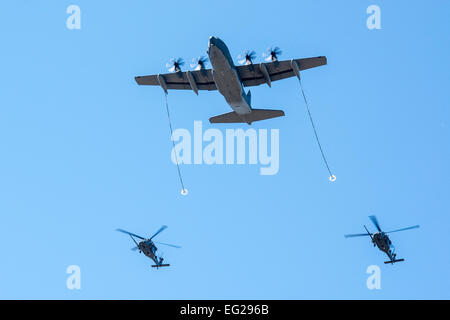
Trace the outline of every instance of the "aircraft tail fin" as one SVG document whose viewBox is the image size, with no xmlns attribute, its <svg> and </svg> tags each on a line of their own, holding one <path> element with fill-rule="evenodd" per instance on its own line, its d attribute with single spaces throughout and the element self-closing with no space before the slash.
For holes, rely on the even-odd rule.
<svg viewBox="0 0 450 320">
<path fill-rule="evenodd" d="M 235 112 L 232 112 L 216 116 L 209 119 L 211 123 L 246 123 L 251 124 L 252 122 L 269 119 L 284 116 L 284 111 L 280 110 L 255 109 L 254 109 L 253 108 L 251 113 L 244 115 L 240 115 Z"/>
<path fill-rule="evenodd" d="M 397 262 L 402 262 L 406 260 L 403 259 L 396 259 L 392 261 L 386 261 L 383 263 L 388 264 L 393 264 Z"/>
</svg>

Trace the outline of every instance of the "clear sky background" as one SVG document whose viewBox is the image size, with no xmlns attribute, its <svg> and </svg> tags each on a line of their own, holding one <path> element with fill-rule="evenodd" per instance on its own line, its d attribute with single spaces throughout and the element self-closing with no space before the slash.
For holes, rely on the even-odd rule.
<svg viewBox="0 0 450 320">
<path fill-rule="evenodd" d="M 448 1 L 208 1 L 35 1 L 15 0 L 0 3 L 0 218 L 0 298 L 117 299 L 435 299 L 450 298 L 450 212 L 449 208 L 450 112 L 450 37 Z M 259 165 L 185 166 L 181 167 L 190 196 L 182 197 L 175 167 L 170 160 L 171 145 L 161 88 L 137 86 L 133 76 L 166 72 L 165 63 L 172 57 L 182 57 L 187 61 L 206 52 L 209 35 L 219 36 L 227 43 L 234 58 L 244 49 L 253 49 L 260 55 L 270 45 L 279 45 L 285 59 L 326 55 L 329 65 L 303 72 L 304 86 L 326 155 L 338 181 L 329 182 L 295 78 L 274 83 L 272 90 L 265 86 L 252 88 L 253 107 L 283 109 L 287 117 L 252 124 L 253 128 L 280 128 L 280 170 L 276 176 L 260 176 Z M 192 130 L 194 120 L 202 120 L 204 128 L 249 128 L 245 125 L 209 125 L 208 118 L 231 110 L 218 92 L 170 91 L 169 98 L 174 127 Z M 407 261 L 392 266 L 382 264 L 387 258 L 365 238 L 344 239 L 343 234 L 363 232 L 364 223 L 373 231 L 368 215 L 376 214 L 384 230 L 419 224 L 422 228 L 391 235 L 399 256 Z M 183 245 L 183 249 L 160 248 L 171 268 L 154 270 L 149 259 L 131 251 L 132 240 L 114 230 L 120 227 L 148 237 L 164 224 L 170 226 L 157 240 Z M 81 30 L 66 29 L 66 8 L 72 3 L 81 6 Z M 66 267 L 77 264 L 81 269 L 81 290 L 66 289 Z M 381 290 L 366 289 L 366 268 L 371 265 L 381 266 Z M 372 4 L 380 5 L 382 30 L 368 30 L 366 8 Z"/>
</svg>

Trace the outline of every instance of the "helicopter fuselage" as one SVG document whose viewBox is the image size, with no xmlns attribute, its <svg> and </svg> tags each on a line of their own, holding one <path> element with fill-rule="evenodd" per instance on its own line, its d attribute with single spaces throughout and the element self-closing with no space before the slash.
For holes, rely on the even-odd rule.
<svg viewBox="0 0 450 320">
<path fill-rule="evenodd" d="M 380 250 L 384 252 L 388 255 L 389 259 L 394 260 L 396 255 L 394 252 L 391 240 L 389 239 L 388 235 L 383 232 L 377 232 L 379 233 L 374 233 L 372 236 L 372 240 L 373 244 L 377 246 Z"/>
<path fill-rule="evenodd" d="M 137 246 L 131 249 L 134 251 L 139 249 L 139 253 L 144 253 L 144 255 L 153 260 L 155 264 L 151 266 L 156 268 L 165 267 L 169 267 L 171 264 L 163 264 L 163 260 L 164 260 L 161 256 L 157 257 L 156 251 L 158 250 L 155 244 L 152 240 L 155 237 L 160 233 L 168 227 L 163 225 L 153 236 L 149 238 L 145 238 L 136 234 L 127 231 L 122 229 L 117 229 L 117 231 L 124 233 L 130 236 L 133 241 Z M 158 243 L 160 244 L 174 247 L 179 248 L 181 247 L 165 243 Z M 142 240 L 138 243 L 136 239 Z"/>
<path fill-rule="evenodd" d="M 157 248 L 151 240 L 146 240 L 139 242 L 138 247 L 139 251 L 143 253 L 144 253 L 144 255 L 148 257 L 154 261 L 156 265 L 160 265 L 159 264 L 158 258 L 156 254 Z"/>
<path fill-rule="evenodd" d="M 382 251 L 388 256 L 389 260 L 384 262 L 386 264 L 392 264 L 399 262 L 406 261 L 403 259 L 397 259 L 396 257 L 395 248 L 392 243 L 387 234 L 390 233 L 402 231 L 419 228 L 419 225 L 412 226 L 404 228 L 394 230 L 387 232 L 382 231 L 377 219 L 373 214 L 372 216 L 368 216 L 378 230 L 379 231 L 375 233 L 371 233 L 365 225 L 363 226 L 367 233 L 355 234 L 349 234 L 345 235 L 345 238 L 359 237 L 366 236 L 370 236 L 373 245 L 378 247 L 378 249 Z"/>
</svg>

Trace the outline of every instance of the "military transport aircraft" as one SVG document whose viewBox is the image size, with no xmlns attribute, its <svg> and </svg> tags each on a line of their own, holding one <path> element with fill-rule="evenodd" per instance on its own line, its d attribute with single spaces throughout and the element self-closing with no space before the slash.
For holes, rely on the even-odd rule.
<svg viewBox="0 0 450 320">
<path fill-rule="evenodd" d="M 383 232 L 380 227 L 380 226 L 376 217 L 372 215 L 373 216 L 369 216 L 369 217 L 377 229 L 379 231 L 373 234 L 369 232 L 365 225 L 364 227 L 367 233 L 345 235 L 345 238 L 366 236 L 370 236 L 371 239 L 374 245 L 378 247 L 382 251 L 389 257 L 389 261 L 383 262 L 386 264 L 393 264 L 396 262 L 401 262 L 405 259 L 396 259 L 395 249 L 392 243 L 387 234 L 390 233 L 408 230 L 412 229 L 419 228 L 419 225 L 408 227 L 387 232 Z"/>
<path fill-rule="evenodd" d="M 122 229 L 117 229 L 117 231 L 128 234 L 136 245 L 137 246 L 131 249 L 134 251 L 139 250 L 140 254 L 142 252 L 156 263 L 151 266 L 156 268 L 163 267 L 167 267 L 171 264 L 163 264 L 164 259 L 160 256 L 158 257 L 156 253 L 157 249 L 155 243 L 172 247 L 176 248 L 180 248 L 180 246 L 173 245 L 169 244 L 152 241 L 152 239 L 168 227 L 163 225 L 153 236 L 148 239 Z M 135 239 L 136 238 L 143 240 L 138 243 Z"/>
<path fill-rule="evenodd" d="M 140 85 L 148 85 L 161 86 L 167 95 L 169 89 L 182 90 L 192 90 L 198 95 L 198 90 L 218 90 L 233 110 L 232 112 L 216 116 L 209 119 L 211 123 L 251 123 L 257 121 L 284 116 L 284 112 L 280 110 L 253 109 L 251 105 L 251 94 L 250 89 L 246 94 L 244 87 L 258 86 L 265 83 L 271 88 L 271 82 L 297 76 L 300 80 L 300 71 L 327 64 L 327 59 L 323 56 L 310 58 L 279 61 L 278 57 L 281 53 L 280 49 L 276 47 L 268 50 L 266 63 L 252 63 L 255 56 L 253 51 L 245 52 L 244 58 L 240 61 L 243 65 L 236 67 L 226 44 L 220 39 L 211 35 L 207 53 L 213 69 L 205 69 L 206 58 L 200 57 L 194 66 L 194 70 L 182 72 L 181 67 L 184 63 L 182 59 L 172 59 L 169 66 L 172 73 L 135 77 L 136 82 Z"/>
</svg>

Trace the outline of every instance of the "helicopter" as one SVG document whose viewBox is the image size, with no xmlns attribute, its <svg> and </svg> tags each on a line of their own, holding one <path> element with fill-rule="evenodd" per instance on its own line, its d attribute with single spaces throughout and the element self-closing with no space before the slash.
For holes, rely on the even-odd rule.
<svg viewBox="0 0 450 320">
<path fill-rule="evenodd" d="M 390 233 L 408 230 L 412 229 L 419 228 L 419 225 L 408 227 L 387 232 L 383 232 L 381 229 L 376 216 L 372 215 L 373 216 L 369 216 L 370 219 L 375 226 L 378 232 L 371 234 L 365 225 L 364 226 L 367 233 L 357 234 L 351 234 L 343 236 L 346 238 L 366 236 L 370 236 L 370 237 L 375 248 L 375 245 L 389 257 L 389 261 L 383 262 L 386 264 L 393 264 L 397 262 L 401 262 L 405 259 L 396 259 L 397 256 L 395 252 L 395 248 L 392 243 L 387 234 Z"/>
<path fill-rule="evenodd" d="M 162 256 L 156 254 L 157 248 L 155 243 L 172 247 L 177 248 L 181 248 L 180 246 L 169 244 L 158 242 L 151 240 L 155 237 L 160 233 L 168 227 L 163 225 L 153 236 L 147 239 L 136 234 L 127 231 L 122 229 L 117 229 L 115 230 L 129 235 L 133 241 L 137 245 L 130 250 L 134 251 L 139 250 L 139 253 L 144 253 L 148 257 L 153 260 L 155 264 L 151 266 L 158 269 L 161 267 L 168 267 L 171 265 L 162 263 L 164 260 Z M 138 243 L 135 238 L 142 240 Z"/>
</svg>

